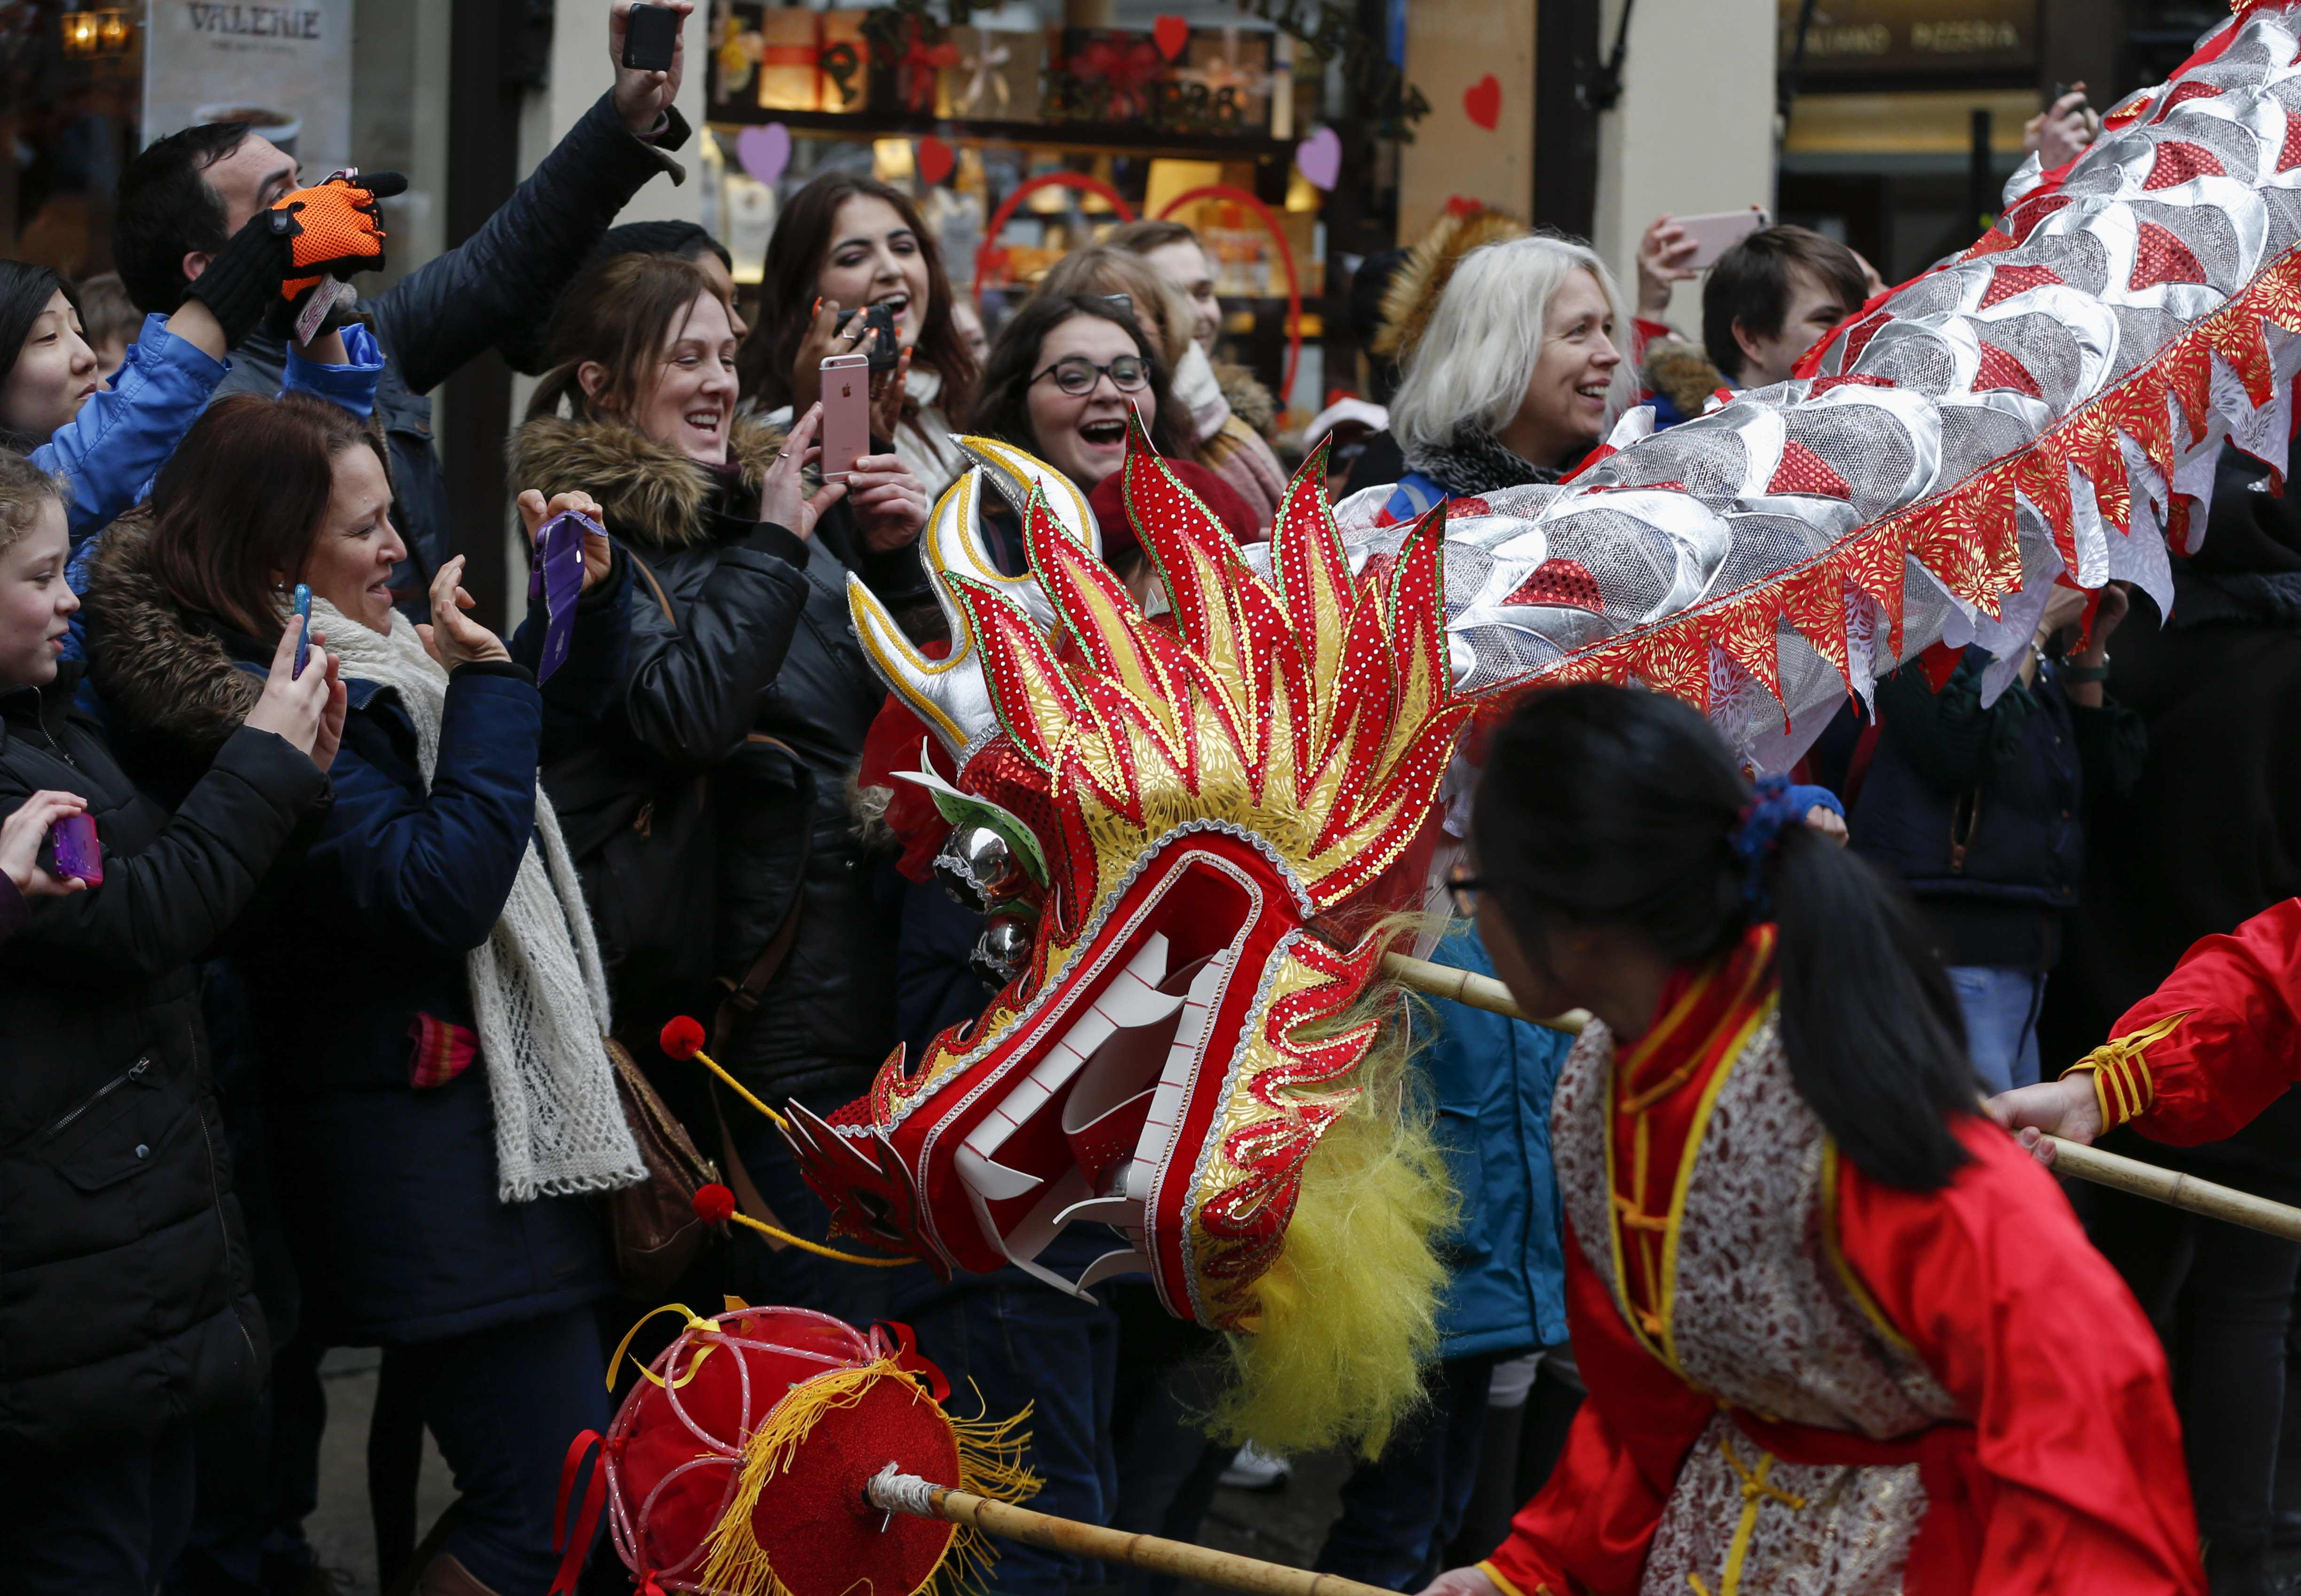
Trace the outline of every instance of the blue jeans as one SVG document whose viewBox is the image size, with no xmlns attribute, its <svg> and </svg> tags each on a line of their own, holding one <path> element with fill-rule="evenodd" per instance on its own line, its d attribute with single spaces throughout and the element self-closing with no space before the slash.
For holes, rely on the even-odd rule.
<svg viewBox="0 0 2301 1596">
<path fill-rule="evenodd" d="M 1398 1428 L 1375 1462 L 1360 1462 L 1342 1489 L 1343 1513 L 1330 1531 L 1313 1567 L 1394 1591 L 1418 1591 L 1443 1570 L 1444 1552 L 1460 1528 L 1477 1474 L 1486 1416 L 1486 1400 L 1496 1357 L 1480 1356 L 1441 1362 L 1425 1371 L 1430 1404 Z"/>
<path fill-rule="evenodd" d="M 1972 1065 L 1991 1095 L 2038 1082 L 2041 1067 L 2036 1028 L 2046 978 L 2044 973 L 1997 966 L 1964 965 L 1947 968 L 1962 1012 Z"/>
<path fill-rule="evenodd" d="M 561 1558 L 552 1549 L 553 1516 L 565 1456 L 573 1439 L 586 1428 L 606 1432 L 611 1415 L 596 1316 L 589 1305 L 523 1323 L 434 1341 L 387 1347 L 384 1373 L 419 1410 L 451 1470 L 460 1498 L 458 1521 L 441 1546 L 482 1583 L 506 1596 L 543 1591 L 550 1583 Z"/>
<path fill-rule="evenodd" d="M 958 1276 L 950 1284 L 898 1299 L 896 1311 L 915 1329 L 920 1351 L 941 1367 L 954 1388 L 949 1406 L 955 1416 L 1005 1418 L 1031 1407 L 1025 1464 L 1045 1482 L 1029 1506 L 1041 1511 L 1099 1525 L 1109 1523 L 1117 1496 L 1117 1467 L 1110 1425 L 1118 1333 L 1117 1315 L 1107 1306 L 1079 1300 L 1011 1272 L 995 1276 Z M 993 1541 L 999 1558 L 983 1587 L 1004 1596 L 1065 1596 L 1073 1584 L 1099 1583 L 1105 1577 L 1100 1564 L 1016 1542 Z"/>
</svg>

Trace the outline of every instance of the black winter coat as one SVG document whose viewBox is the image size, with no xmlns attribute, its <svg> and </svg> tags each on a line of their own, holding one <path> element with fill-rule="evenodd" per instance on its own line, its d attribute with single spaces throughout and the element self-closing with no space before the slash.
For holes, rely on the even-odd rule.
<svg viewBox="0 0 2301 1596">
<path fill-rule="evenodd" d="M 548 700 L 576 719 L 600 714 L 595 664 L 620 660 L 627 612 L 620 576 L 586 597 L 569 661 L 540 692 L 523 663 L 467 663 L 448 679 L 436 771 L 426 790 L 414 726 L 393 691 L 347 675 L 349 714 L 331 778 L 336 803 L 300 860 L 273 875 L 261 913 L 248 917 L 239 965 L 248 992 L 274 1183 L 301 1290 L 305 1325 L 330 1344 L 414 1343 L 531 1320 L 605 1297 L 615 1285 L 603 1228 L 590 1204 L 574 1196 L 500 1201 L 487 1057 L 441 1084 L 415 1084 L 412 1029 L 420 1015 L 474 1031 L 465 956 L 491 934 L 534 829 L 536 773 Z M 149 765 L 155 750 L 197 757 L 221 706 L 259 689 L 271 649 L 168 602 L 141 561 L 148 538 L 125 520 L 111 532 L 90 572 L 90 654 L 119 736 Z M 544 629 L 532 622 L 509 642 L 515 662 L 532 662 Z"/>
<path fill-rule="evenodd" d="M 76 791 L 88 799 L 105 849 L 105 882 L 83 894 L 35 901 L 23 928 L 0 948 L 0 1434 L 42 1446 L 116 1445 L 149 1438 L 166 1427 L 257 1399 L 269 1358 L 207 1065 L 195 965 L 224 938 L 302 821 L 325 812 L 330 784 L 306 756 L 272 733 L 232 730 L 173 818 L 136 790 L 91 723 L 69 709 L 79 667 L 67 664 L 52 687 L 0 694 L 0 815 L 43 788 Z"/>
<path fill-rule="evenodd" d="M 375 420 L 387 435 L 395 496 L 393 520 L 406 539 L 410 558 L 394 572 L 392 586 L 410 618 L 428 621 L 426 591 L 433 572 L 453 554 L 446 481 L 432 437 L 431 391 L 467 363 L 531 324 L 539 309 L 556 305 L 620 210 L 652 178 L 668 172 L 679 182 L 685 173 L 666 153 L 682 146 L 691 130 L 674 107 L 652 141 L 633 137 L 604 94 L 473 236 L 360 306 L 387 359 L 375 399 Z M 285 344 L 261 329 L 233 350 L 231 368 L 214 393 L 277 394 L 284 372 Z"/>
<path fill-rule="evenodd" d="M 2016 681 L 1986 710 L 1979 705 L 1987 651 L 1974 646 L 1937 694 L 1915 664 L 1892 673 L 1876 689 L 1881 726 L 1858 791 L 1849 797 L 1851 847 L 1905 885 L 1925 912 L 1945 963 L 2046 970 L 2058 958 L 2063 914 L 2076 905 L 2086 851 L 2083 815 L 2088 794 L 2130 787 L 2146 744 L 2137 718 L 2113 702 L 2094 709 L 2072 704 L 2050 663 L 2028 687 Z"/>
<path fill-rule="evenodd" d="M 886 696 L 852 632 L 845 588 L 851 573 L 894 606 L 924 597 L 925 574 L 914 548 L 871 555 L 843 503 L 832 507 L 805 542 L 780 526 L 755 521 L 757 486 L 779 441 L 767 429 L 739 424 L 732 440 L 737 469 L 719 476 L 621 426 L 543 417 L 525 423 L 511 445 L 511 479 L 549 494 L 580 488 L 602 503 L 612 533 L 645 567 L 633 587 L 631 652 L 621 698 L 598 731 L 606 758 L 585 760 L 580 790 L 562 786 L 556 764 L 546 779 L 564 814 L 631 814 L 641 824 L 639 790 L 657 793 L 655 815 L 674 790 L 703 779 L 712 799 L 715 903 L 698 919 L 697 942 L 708 941 L 707 968 L 616 990 L 619 1023 L 639 1032 L 640 1058 L 653 1055 L 649 1032 L 672 1012 L 688 1011 L 711 1026 L 721 1001 L 774 940 L 799 894 L 790 950 L 754 1011 L 729 1014 L 730 1032 L 716 1057 L 765 1099 L 860 1092 L 895 1042 L 893 948 L 899 914 L 899 882 L 858 840 L 847 794 L 871 724 Z M 600 779 L 602 768 L 626 772 L 621 808 Z M 674 1105 L 695 1124 L 696 1104 L 674 1091 Z"/>
<path fill-rule="evenodd" d="M 2249 490 L 2263 469 L 2232 450 L 2223 455 L 2203 545 L 2195 558 L 2173 562 L 2174 608 L 2167 618 L 2141 592 L 2113 640 L 2109 689 L 2147 720 L 2150 759 L 2133 791 L 2088 811 L 2093 845 L 2082 890 L 2087 907 L 2070 923 L 2067 955 L 2046 997 L 2039 1033 L 2048 1074 L 2106 1040 L 2120 1015 L 2160 983 L 2196 939 L 2223 931 L 2301 891 L 2301 489 L 2276 497 Z M 2288 1093 L 2228 1142 L 2174 1149 L 2125 1132 L 2113 1139 L 2117 1150 L 2156 1163 L 2196 1169 L 2216 1181 L 2248 1187 L 2248 1170 L 2267 1170 L 2286 1182 L 2301 1176 L 2301 1094 Z"/>
</svg>

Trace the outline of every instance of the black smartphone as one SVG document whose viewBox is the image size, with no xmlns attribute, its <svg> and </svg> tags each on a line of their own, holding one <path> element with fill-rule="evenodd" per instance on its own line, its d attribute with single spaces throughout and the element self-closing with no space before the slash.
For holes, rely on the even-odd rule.
<svg viewBox="0 0 2301 1596">
<path fill-rule="evenodd" d="M 670 7 L 635 3 L 628 12 L 622 61 L 624 69 L 664 72 L 671 69 L 679 30 L 679 14 Z"/>
<path fill-rule="evenodd" d="M 864 313 L 866 325 L 873 333 L 857 349 L 868 356 L 868 369 L 874 373 L 892 369 L 897 363 L 899 354 L 899 342 L 894 325 L 894 313 L 891 305 L 882 304 L 869 307 Z M 849 310 L 841 312 L 836 326 L 841 330 L 857 313 Z"/>
</svg>

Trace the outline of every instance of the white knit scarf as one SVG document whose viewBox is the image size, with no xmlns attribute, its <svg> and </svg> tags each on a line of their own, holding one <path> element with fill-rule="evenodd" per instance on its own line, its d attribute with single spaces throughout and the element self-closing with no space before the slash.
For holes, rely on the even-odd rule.
<svg viewBox="0 0 2301 1596">
<path fill-rule="evenodd" d="M 605 973 L 576 873 L 548 799 L 539 785 L 535 794 L 535 834 L 524 851 L 512 890 L 487 941 L 466 955 L 466 970 L 495 1117 L 499 1199 L 508 1204 L 548 1196 L 604 1191 L 643 1181 L 648 1174 L 623 1112 L 604 1039 L 611 1025 Z M 342 662 L 342 673 L 394 689 L 416 730 L 420 767 L 428 790 L 436 770 L 448 678 L 403 617 L 380 634 L 314 597 L 312 623 Z"/>
</svg>

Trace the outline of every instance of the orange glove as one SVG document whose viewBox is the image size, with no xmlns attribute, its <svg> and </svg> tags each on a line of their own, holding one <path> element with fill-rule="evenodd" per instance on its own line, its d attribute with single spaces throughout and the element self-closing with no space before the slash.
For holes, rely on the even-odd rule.
<svg viewBox="0 0 2301 1596">
<path fill-rule="evenodd" d="M 380 270 L 386 264 L 379 200 L 405 191 L 406 180 L 397 173 L 376 173 L 364 177 L 338 173 L 316 187 L 297 189 L 283 196 L 271 206 L 272 232 L 289 240 L 289 274 L 280 280 L 280 297 L 293 303 L 327 277 L 347 278 L 357 272 Z"/>
</svg>

